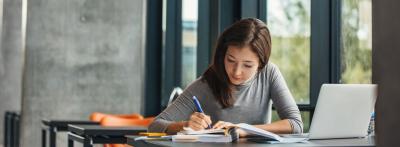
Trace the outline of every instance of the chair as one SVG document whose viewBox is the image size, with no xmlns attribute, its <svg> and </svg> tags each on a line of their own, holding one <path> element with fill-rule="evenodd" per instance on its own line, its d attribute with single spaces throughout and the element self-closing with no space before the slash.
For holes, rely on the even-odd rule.
<svg viewBox="0 0 400 147">
<path fill-rule="evenodd" d="M 184 91 L 179 87 L 175 87 L 171 93 L 169 98 L 168 105 L 169 106 L 175 99 L 179 97 L 179 95 Z"/>
<path fill-rule="evenodd" d="M 94 112 L 90 115 L 90 119 L 91 121 L 100 122 L 103 117 L 107 116 L 111 116 L 123 118 L 132 119 L 141 119 L 145 118 L 141 115 L 137 113 L 127 114 L 110 114 L 98 112 Z M 168 105 L 166 106 L 168 106 L 184 91 L 179 87 L 175 87 L 171 93 L 169 97 Z"/>
<path fill-rule="evenodd" d="M 266 120 L 267 124 L 270 124 L 272 121 L 272 112 L 273 110 L 272 109 L 273 103 L 271 99 L 269 100 L 269 104 L 267 108 L 268 112 L 267 113 L 267 122 Z"/>
<path fill-rule="evenodd" d="M 155 118 L 156 117 L 148 117 L 144 118 L 139 114 L 133 113 L 135 114 L 129 114 L 115 115 L 96 112 L 91 115 L 91 120 L 95 121 L 96 120 L 100 120 L 100 125 L 105 126 L 141 126 L 148 127 L 152 122 Z M 168 106 L 183 92 L 181 88 L 177 87 L 175 87 L 171 93 L 169 98 L 168 105 Z M 108 147 L 123 147 L 126 145 L 122 144 L 106 144 L 103 146 Z"/>
<path fill-rule="evenodd" d="M 156 117 L 149 117 L 142 119 L 123 118 L 122 118 L 115 116 L 106 116 L 100 121 L 100 125 L 105 126 L 139 126 L 148 127 L 154 119 Z"/>
<path fill-rule="evenodd" d="M 118 117 L 122 118 L 133 119 L 143 119 L 143 116 L 137 113 L 127 114 L 109 114 L 98 112 L 93 112 L 90 116 L 90 120 L 92 121 L 99 122 L 101 121 L 103 117 L 110 116 Z"/>
</svg>

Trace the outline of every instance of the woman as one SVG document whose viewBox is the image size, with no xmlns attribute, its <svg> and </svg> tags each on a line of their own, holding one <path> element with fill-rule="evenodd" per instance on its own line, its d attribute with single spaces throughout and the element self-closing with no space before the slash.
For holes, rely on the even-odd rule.
<svg viewBox="0 0 400 147">
<path fill-rule="evenodd" d="M 268 131 L 276 133 L 302 133 L 303 126 L 299 110 L 277 66 L 272 63 L 268 62 L 271 51 L 271 39 L 269 31 L 265 23 L 257 19 L 251 18 L 238 21 L 224 31 L 218 39 L 212 63 L 202 76 L 189 85 L 184 91 L 173 103 L 157 116 L 153 123 L 149 127 L 149 131 L 154 132 L 165 132 L 172 134 L 180 131 L 185 127 L 189 127 L 195 130 L 200 130 L 205 129 L 210 125 L 214 128 L 221 128 L 232 125 L 234 123 L 247 123 Z M 267 124 L 267 112 L 271 98 L 281 120 Z M 197 97 L 205 113 L 198 113 L 192 98 L 193 96 Z M 241 137 L 246 135 L 243 131 L 239 131 Z"/>
</svg>

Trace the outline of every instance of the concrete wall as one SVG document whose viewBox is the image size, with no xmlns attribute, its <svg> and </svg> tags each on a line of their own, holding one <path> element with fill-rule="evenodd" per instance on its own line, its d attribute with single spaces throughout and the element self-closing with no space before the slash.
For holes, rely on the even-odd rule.
<svg viewBox="0 0 400 147">
<path fill-rule="evenodd" d="M 1 2 L 3 5 L 1 12 L 3 14 L 1 21 L 3 22 L 0 28 L 1 32 L 0 45 L 0 147 L 2 143 L 3 145 L 4 115 L 5 111 L 9 110 L 16 111 L 21 111 L 21 89 L 23 57 L 23 52 L 21 44 L 21 9 L 22 0 L 2 0 Z"/>
<path fill-rule="evenodd" d="M 378 98 L 376 104 L 376 132 L 377 146 L 386 146 L 390 147 L 399 145 L 400 119 L 399 115 L 400 109 L 400 65 L 399 67 L 400 59 L 400 20 L 398 16 L 400 12 L 399 5 L 400 7 L 400 1 L 396 0 L 372 0 L 373 26 L 373 49 L 372 66 L 373 82 L 378 84 Z"/>
<path fill-rule="evenodd" d="M 42 118 L 59 119 L 87 119 L 91 112 L 96 111 L 115 113 L 127 113 L 140 112 L 143 93 L 143 44 L 144 0 L 28 0 L 27 8 L 25 58 L 25 62 L 22 98 L 22 138 L 21 146 L 40 146 L 40 122 Z M 66 136 L 58 136 L 58 146 L 66 146 Z"/>
</svg>

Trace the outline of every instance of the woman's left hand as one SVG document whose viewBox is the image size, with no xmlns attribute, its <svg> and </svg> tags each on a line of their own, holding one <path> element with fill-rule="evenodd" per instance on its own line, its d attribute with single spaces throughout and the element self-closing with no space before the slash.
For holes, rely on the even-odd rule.
<svg viewBox="0 0 400 147">
<path fill-rule="evenodd" d="M 234 127 L 235 125 L 229 122 L 219 121 L 211 128 L 216 129 L 220 129 L 225 128 Z M 238 128 L 237 130 L 236 130 L 240 137 L 244 137 L 248 135 L 248 133 L 244 131 L 243 130 Z"/>
<path fill-rule="evenodd" d="M 234 126 L 235 125 L 229 122 L 219 121 L 211 128 L 216 129 L 220 129 Z"/>
</svg>

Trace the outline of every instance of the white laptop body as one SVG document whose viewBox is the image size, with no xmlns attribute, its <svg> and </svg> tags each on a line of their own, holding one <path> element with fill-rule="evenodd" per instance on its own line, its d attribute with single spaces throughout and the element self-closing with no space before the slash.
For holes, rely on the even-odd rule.
<svg viewBox="0 0 400 147">
<path fill-rule="evenodd" d="M 370 118 L 373 111 L 377 95 L 377 85 L 373 84 L 323 84 L 321 88 L 310 128 L 309 135 L 309 139 L 321 139 L 342 138 L 365 137 L 367 134 Z"/>
</svg>

